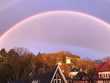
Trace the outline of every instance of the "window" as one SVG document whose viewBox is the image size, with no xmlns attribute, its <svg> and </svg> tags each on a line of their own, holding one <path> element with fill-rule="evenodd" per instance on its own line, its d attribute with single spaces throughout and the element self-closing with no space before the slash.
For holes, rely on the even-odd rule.
<svg viewBox="0 0 110 83">
<path fill-rule="evenodd" d="M 99 78 L 102 78 L 102 75 L 100 73 Z"/>
<path fill-rule="evenodd" d="M 61 79 L 54 79 L 53 83 L 61 83 Z"/>
</svg>

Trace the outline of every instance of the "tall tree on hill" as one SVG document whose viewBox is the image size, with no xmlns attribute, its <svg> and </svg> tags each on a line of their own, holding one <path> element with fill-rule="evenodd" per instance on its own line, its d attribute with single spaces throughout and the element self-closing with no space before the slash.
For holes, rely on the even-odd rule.
<svg viewBox="0 0 110 83">
<path fill-rule="evenodd" d="M 17 80 L 29 80 L 30 78 L 30 74 L 32 70 L 31 61 L 32 63 L 31 57 L 32 59 L 33 54 L 27 51 L 20 49 L 19 50 L 21 51 L 14 50 L 16 49 L 10 49 L 7 54 L 7 63 L 6 63 L 0 67 L 0 74 L 1 72 L 0 77 L 5 77 L 4 80 L 8 80 L 9 78 L 10 81 Z M 5 71 L 6 70 L 7 72 L 11 72 L 10 73 L 6 73 Z M 7 77 L 8 75 L 9 77 L 10 78 Z M 3 73 L 4 71 L 5 73 Z"/>
<path fill-rule="evenodd" d="M 13 74 L 11 75 L 13 75 L 13 79 L 16 80 L 24 80 L 22 79 L 27 80 L 29 79 L 29 74 L 30 74 L 32 70 L 31 63 L 31 59 L 33 55 L 33 54 L 20 48 L 19 50 L 21 51 L 15 50 L 17 49 L 12 49 L 8 52 L 9 56 L 10 57 L 9 62 L 8 62 L 12 69 Z"/>
</svg>

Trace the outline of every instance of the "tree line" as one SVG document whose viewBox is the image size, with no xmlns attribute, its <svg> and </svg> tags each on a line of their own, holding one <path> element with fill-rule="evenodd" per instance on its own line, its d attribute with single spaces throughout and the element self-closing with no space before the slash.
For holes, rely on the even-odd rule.
<svg viewBox="0 0 110 83">
<path fill-rule="evenodd" d="M 65 54 L 62 54 L 64 53 L 54 53 L 48 54 L 42 53 L 34 54 L 26 49 L 24 48 L 13 48 L 15 49 L 11 49 L 8 51 L 4 50 L 6 49 L 1 49 L 0 52 L 0 83 L 7 83 L 8 81 L 21 80 L 31 80 L 34 74 L 39 74 L 49 72 L 57 62 L 58 60 L 62 60 L 62 61 L 64 60 L 64 56 L 60 56 Z M 78 68 L 80 68 L 85 72 L 87 73 L 90 79 L 94 76 L 92 75 L 97 72 L 104 63 L 106 65 L 107 64 L 106 68 L 104 67 L 106 69 L 110 70 L 108 66 L 108 63 L 110 67 L 110 59 L 106 58 L 108 59 L 104 59 L 104 62 L 99 65 L 96 64 L 96 62 L 89 59 L 81 59 L 77 61 L 75 61 L 73 60 L 74 65 Z M 62 68 L 66 70 L 65 75 L 68 71 L 69 73 L 70 68 L 72 68 L 72 65 L 63 65 L 63 67 Z M 66 54 L 67 55 L 72 55 L 70 54 Z"/>
</svg>

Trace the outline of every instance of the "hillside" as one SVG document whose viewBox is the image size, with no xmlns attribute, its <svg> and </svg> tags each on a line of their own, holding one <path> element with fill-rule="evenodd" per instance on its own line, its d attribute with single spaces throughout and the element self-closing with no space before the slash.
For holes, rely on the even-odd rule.
<svg viewBox="0 0 110 83">
<path fill-rule="evenodd" d="M 38 57 L 42 57 L 42 59 L 44 62 L 53 63 L 55 64 L 59 62 L 66 63 L 66 60 L 67 58 L 70 59 L 70 62 L 73 62 L 81 59 L 80 58 L 79 56 L 66 51 L 58 51 L 60 52 L 48 53 L 40 53 L 36 56 Z"/>
<path fill-rule="evenodd" d="M 68 76 L 69 72 L 70 72 L 76 68 L 77 70 L 81 69 L 85 72 L 88 72 L 94 69 L 95 65 L 95 63 L 93 61 L 89 60 L 84 60 L 80 58 L 80 56 L 72 54 L 72 53 L 65 51 L 58 51 L 60 52 L 48 53 L 40 53 L 36 56 L 34 57 L 32 61 L 33 61 L 34 70 L 38 75 L 38 73 L 40 74 L 45 73 L 51 71 L 56 64 L 59 64 L 61 68 L 64 72 L 62 72 L 66 75 L 64 76 Z"/>
</svg>

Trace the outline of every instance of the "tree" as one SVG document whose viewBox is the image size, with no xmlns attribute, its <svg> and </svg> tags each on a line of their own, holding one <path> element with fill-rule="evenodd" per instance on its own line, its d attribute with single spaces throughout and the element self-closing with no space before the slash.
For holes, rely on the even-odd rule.
<svg viewBox="0 0 110 83">
<path fill-rule="evenodd" d="M 8 56 L 7 55 L 7 53 L 5 49 L 4 48 L 0 50 L 0 55 L 4 57 Z"/>
<path fill-rule="evenodd" d="M 30 74 L 32 70 L 31 63 L 31 59 L 33 55 L 33 54 L 27 51 L 20 49 L 19 50 L 21 51 L 19 51 L 15 49 L 11 49 L 8 53 L 9 56 L 8 63 L 11 67 L 11 69 L 13 73 L 12 76 L 13 74 L 12 79 L 15 80 L 28 80 L 29 78 L 29 74 Z"/>
<path fill-rule="evenodd" d="M 13 72 L 10 71 L 11 68 L 10 65 L 6 64 L 0 64 L 0 83 L 7 83 L 10 79 L 11 81 L 10 77 L 11 78 Z"/>
<path fill-rule="evenodd" d="M 29 80 L 30 78 L 30 74 L 32 71 L 32 63 L 31 65 L 32 61 L 32 56 L 35 56 L 33 54 L 25 50 L 21 49 L 19 49 L 19 51 L 15 49 L 11 49 L 7 52 L 6 53 L 5 49 L 2 49 L 0 52 L 0 53 L 2 56 L 3 57 L 7 57 L 7 62 L 5 63 L 0 64 L 0 81 L 3 81 L 1 82 L 0 83 L 7 83 L 7 81 L 20 80 Z"/>
<path fill-rule="evenodd" d="M 0 64 L 8 63 L 7 62 L 7 56 L 8 58 L 6 50 L 4 48 L 0 50 Z"/>
</svg>

